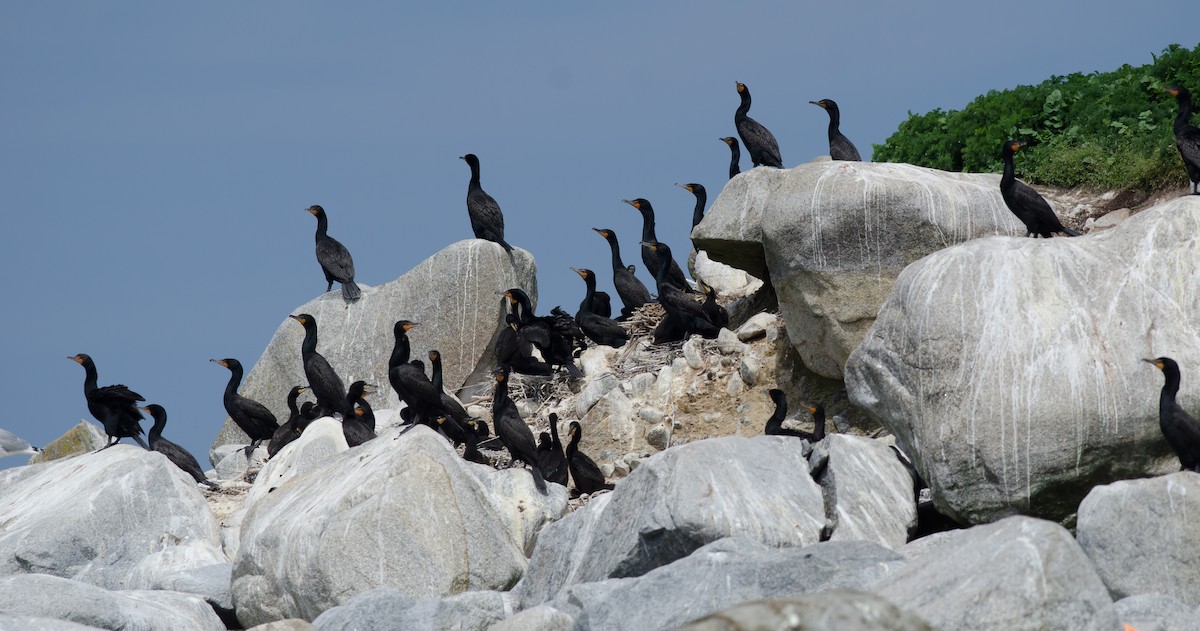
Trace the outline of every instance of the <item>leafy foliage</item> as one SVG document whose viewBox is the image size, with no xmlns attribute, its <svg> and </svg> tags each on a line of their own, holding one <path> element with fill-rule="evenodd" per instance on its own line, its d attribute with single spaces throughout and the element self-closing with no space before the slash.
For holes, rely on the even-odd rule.
<svg viewBox="0 0 1200 631">
<path fill-rule="evenodd" d="M 1183 85 L 1200 101 L 1200 44 L 1193 50 L 1172 44 L 1147 65 L 1136 67 L 1125 65 L 1111 72 L 1054 76 L 1037 85 L 987 92 L 959 111 L 934 110 L 922 115 L 910 113 L 883 145 L 874 145 L 874 160 L 884 162 L 905 162 L 949 171 L 998 172 L 1002 169 L 1000 148 L 1006 138 L 1030 142 L 1016 163 L 1020 176 L 1033 182 L 1064 187 L 1151 189 L 1188 183 L 1174 140 L 1172 125 L 1178 106 L 1163 88 L 1168 85 Z"/>
</svg>

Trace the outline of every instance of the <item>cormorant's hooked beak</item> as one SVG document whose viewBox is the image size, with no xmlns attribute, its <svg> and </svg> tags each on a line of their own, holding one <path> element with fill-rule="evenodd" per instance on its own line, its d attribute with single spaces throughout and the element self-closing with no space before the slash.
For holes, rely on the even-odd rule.
<svg viewBox="0 0 1200 631">
<path fill-rule="evenodd" d="M 586 273 L 582 270 L 577 268 L 571 267 L 570 269 L 576 273 L 582 278 L 586 278 Z"/>
<path fill-rule="evenodd" d="M 688 191 L 691 192 L 691 187 L 686 184 L 676 182 L 675 185 L 676 186 Z"/>
<path fill-rule="evenodd" d="M 1162 370 L 1164 366 L 1162 362 L 1157 359 L 1141 359 L 1145 362 L 1153 365 L 1158 369 Z"/>
<path fill-rule="evenodd" d="M 209 361 L 228 368 L 228 367 L 227 363 L 223 360 L 211 359 Z"/>
<path fill-rule="evenodd" d="M 640 205 L 637 201 L 624 199 L 621 201 L 634 207 L 635 208 L 640 210 Z"/>
<path fill-rule="evenodd" d="M 813 104 L 823 108 L 823 109 L 826 108 L 825 104 L 821 102 L 817 101 L 809 101 L 810 104 Z"/>
</svg>

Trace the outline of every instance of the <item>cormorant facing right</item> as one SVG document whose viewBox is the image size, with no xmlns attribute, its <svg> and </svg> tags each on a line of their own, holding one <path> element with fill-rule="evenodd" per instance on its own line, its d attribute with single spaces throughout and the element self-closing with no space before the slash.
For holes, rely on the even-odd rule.
<svg viewBox="0 0 1200 631">
<path fill-rule="evenodd" d="M 694 229 L 703 219 L 707 197 L 706 189 L 701 185 L 697 183 L 687 183 L 689 184 L 676 183 L 675 185 L 693 194 L 696 200 L 696 203 L 693 212 L 691 227 Z"/>
<path fill-rule="evenodd" d="M 610 229 L 602 229 L 594 228 L 592 229 L 607 241 L 611 249 L 614 287 L 624 306 L 622 310 L 622 317 L 628 317 L 635 310 L 652 300 L 650 293 L 644 284 L 626 267 L 621 258 L 619 246 L 615 232 Z"/>
<path fill-rule="evenodd" d="M 370 393 L 373 387 L 363 381 L 356 381 L 351 386 L 347 395 L 347 403 L 354 411 L 350 414 L 342 418 L 343 435 L 349 447 L 354 447 L 377 437 L 374 428 L 374 422 L 373 411 L 369 417 L 370 425 L 359 412 L 370 412 L 371 408 L 364 398 L 365 395 Z M 354 404 L 365 406 L 365 408 L 355 409 Z"/>
<path fill-rule="evenodd" d="M 504 240 L 504 219 L 497 201 L 482 189 L 480 183 L 480 161 L 474 154 L 467 154 L 459 158 L 467 162 L 471 171 L 466 203 L 472 229 L 476 238 L 495 242 L 511 253 L 513 248 Z"/>
<path fill-rule="evenodd" d="M 574 486 L 579 494 L 593 494 L 601 490 L 610 490 L 614 488 L 613 483 L 606 483 L 602 472 L 592 459 L 580 451 L 578 446 L 581 439 L 582 431 L 580 423 L 573 421 L 569 427 L 569 441 L 565 451 L 570 476 L 574 481 Z"/>
<path fill-rule="evenodd" d="M 1046 200 L 1031 187 L 1016 179 L 1013 154 L 1027 143 L 1009 140 L 1004 143 L 1002 155 L 1004 163 L 1004 169 L 1000 185 L 1002 196 L 1007 206 L 1026 227 L 1028 236 L 1050 238 L 1056 233 L 1064 233 L 1070 236 L 1081 236 L 1080 232 L 1064 227 Z"/>
<path fill-rule="evenodd" d="M 656 251 L 643 244 L 641 252 L 643 261 L 652 277 L 657 278 L 660 266 L 667 265 L 667 280 L 686 293 L 696 293 L 687 282 L 681 269 L 675 261 L 669 257 L 664 258 Z M 658 241 L 656 235 L 654 209 L 648 200 L 641 198 L 631 200 L 621 200 L 625 203 L 629 204 L 641 213 L 643 220 L 642 242 Z"/>
<path fill-rule="evenodd" d="M 854 161 L 861 161 L 861 157 L 854 144 L 839 130 L 840 118 L 840 113 L 837 103 L 830 99 L 820 99 L 822 100 L 809 102 L 825 109 L 829 115 L 828 136 L 830 151 L 830 156 L 833 160 Z"/>
<path fill-rule="evenodd" d="M 550 434 L 549 449 L 544 449 L 539 453 L 542 457 L 540 465 L 544 476 L 548 481 L 567 486 L 569 469 L 564 450 L 558 431 L 557 424 L 559 419 L 556 413 L 549 413 Z"/>
<path fill-rule="evenodd" d="M 251 443 L 245 451 L 248 457 L 263 440 L 271 440 L 279 427 L 277 419 L 265 405 L 241 395 L 237 391 L 243 376 L 243 368 L 238 360 L 230 358 L 220 360 L 212 359 L 210 361 L 231 370 L 231 376 L 227 384 L 223 398 L 223 404 L 230 417 L 250 439 Z"/>
<path fill-rule="evenodd" d="M 1154 359 L 1143 359 L 1162 371 L 1166 381 L 1160 393 L 1159 410 L 1160 428 L 1169 445 L 1179 458 L 1182 470 L 1200 472 L 1200 423 L 1190 415 L 1178 404 L 1176 397 L 1180 384 L 1181 376 L 1178 364 L 1172 359 L 1165 356 Z"/>
<path fill-rule="evenodd" d="M 288 316 L 301 324 L 305 330 L 305 335 L 301 349 L 301 353 L 305 375 L 322 414 L 331 416 L 335 413 L 341 414 L 343 420 L 353 416 L 353 411 L 347 400 L 347 391 L 341 379 L 334 370 L 324 356 L 317 352 L 318 336 L 318 325 L 313 315 L 306 314 Z"/>
<path fill-rule="evenodd" d="M 1180 86 L 1167 86 L 1165 89 L 1178 101 L 1179 109 L 1173 127 L 1178 149 L 1184 162 L 1189 179 L 1193 186 L 1192 195 L 1200 194 L 1200 129 L 1190 124 L 1192 109 L 1190 91 Z"/>
<path fill-rule="evenodd" d="M 495 371 L 496 386 L 493 399 L 493 423 L 496 434 L 509 452 L 513 464 L 518 460 L 530 465 L 536 486 L 541 492 L 546 493 L 545 481 L 539 467 L 538 451 L 532 432 L 520 416 L 515 404 L 509 397 L 507 381 L 509 372 L 504 366 Z"/>
<path fill-rule="evenodd" d="M 807 407 L 814 417 L 814 429 L 812 433 L 781 427 L 787 413 L 787 403 L 785 393 L 779 389 L 770 389 L 769 394 L 776 407 L 774 412 L 767 422 L 764 431 L 765 435 L 792 436 L 816 442 L 824 438 L 825 434 L 825 416 L 823 406 Z"/>
<path fill-rule="evenodd" d="M 291 389 L 287 397 L 287 403 L 290 415 L 287 421 L 274 432 L 268 446 L 268 458 L 273 457 L 281 449 L 300 435 L 302 430 L 302 425 L 306 426 L 307 422 L 302 422 L 302 416 L 300 411 L 297 407 L 297 401 L 300 394 L 309 388 L 297 385 Z"/>
<path fill-rule="evenodd" d="M 580 328 L 587 337 L 597 344 L 618 348 L 623 347 L 629 338 L 628 332 L 616 321 L 593 312 L 592 303 L 596 285 L 595 274 L 591 270 L 572 268 L 586 283 L 586 294 L 575 317 Z"/>
<path fill-rule="evenodd" d="M 737 82 L 736 87 L 741 99 L 740 104 L 735 113 L 734 121 L 737 132 L 746 148 L 754 166 L 767 166 L 779 168 L 783 168 L 780 151 L 775 137 L 762 125 L 747 115 L 751 105 L 751 96 L 747 87 L 743 83 Z"/>
<path fill-rule="evenodd" d="M 701 305 L 702 309 L 709 320 L 713 325 L 719 328 L 727 328 L 729 323 L 729 315 L 726 309 L 717 301 L 716 290 L 700 280 L 699 285 L 701 292 L 705 295 L 706 299 Z"/>
<path fill-rule="evenodd" d="M 731 153 L 731 161 L 729 167 L 729 178 L 731 179 L 740 173 L 740 150 L 738 140 L 732 137 L 725 137 L 719 139 L 729 146 Z"/>
<path fill-rule="evenodd" d="M 87 354 L 78 354 L 67 358 L 83 366 L 85 370 L 84 392 L 89 411 L 104 427 L 110 442 L 100 450 L 108 448 L 117 443 L 123 437 L 131 437 L 144 448 L 150 448 L 140 436 L 143 432 L 140 426 L 141 415 L 135 403 L 145 401 L 142 396 L 120 384 L 101 387 L 97 387 L 98 375 L 94 362 Z"/>
<path fill-rule="evenodd" d="M 323 271 L 327 281 L 327 292 L 332 289 L 332 284 L 335 280 L 342 284 L 343 299 L 347 302 L 353 302 L 359 299 L 361 295 L 361 291 L 354 281 L 355 272 L 352 258 L 345 246 L 327 234 L 328 222 L 326 214 L 322 207 L 318 205 L 314 205 L 305 210 L 314 215 L 318 222 L 315 236 L 316 246 L 316 257 Z"/>
<path fill-rule="evenodd" d="M 161 436 L 167 420 L 166 410 L 160 405 L 152 404 L 147 406 L 137 408 L 150 414 L 155 421 L 148 435 L 149 446 L 150 450 L 161 453 L 176 466 L 193 477 L 195 481 L 215 489 L 220 487 L 215 483 L 208 480 L 194 456 L 185 449 Z"/>
</svg>

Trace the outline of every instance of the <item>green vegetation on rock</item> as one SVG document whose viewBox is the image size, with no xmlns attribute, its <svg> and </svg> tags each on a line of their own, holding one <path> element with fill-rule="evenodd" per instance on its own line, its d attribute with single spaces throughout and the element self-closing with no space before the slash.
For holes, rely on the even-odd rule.
<svg viewBox="0 0 1200 631">
<path fill-rule="evenodd" d="M 903 162 L 950 171 L 995 172 L 1001 171 L 1001 144 L 1005 139 L 1027 140 L 1030 144 L 1017 162 L 1018 175 L 1031 182 L 1063 187 L 1115 188 L 1144 190 L 1187 185 L 1186 174 L 1174 140 L 1172 125 L 1178 106 L 1163 87 L 1179 84 L 1200 95 L 1200 45 L 1191 50 L 1173 43 L 1144 67 L 1125 65 L 1115 71 L 1054 76 L 1035 86 L 1024 85 L 979 96 L 962 110 L 934 110 L 922 115 L 912 113 L 882 145 L 874 145 L 874 161 Z"/>
</svg>

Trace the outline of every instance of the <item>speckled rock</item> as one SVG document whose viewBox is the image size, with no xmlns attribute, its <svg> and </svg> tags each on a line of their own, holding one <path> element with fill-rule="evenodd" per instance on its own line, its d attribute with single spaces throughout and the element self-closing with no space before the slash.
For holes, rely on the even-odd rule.
<svg viewBox="0 0 1200 631">
<path fill-rule="evenodd" d="M 82 419 L 80 422 L 62 435 L 43 447 L 41 452 L 30 456 L 28 463 L 33 464 L 57 460 L 71 456 L 93 452 L 105 446 L 108 440 L 103 430 L 99 425 Z"/>
<path fill-rule="evenodd" d="M 844 434 L 831 434 L 815 446 L 809 460 L 826 460 L 818 481 L 825 492 L 826 510 L 833 526 L 830 541 L 845 541 L 862 540 L 871 541 L 892 549 L 898 549 L 907 543 L 909 534 L 918 524 L 912 479 L 907 470 L 897 459 L 889 448 L 872 439 Z"/>
<path fill-rule="evenodd" d="M 85 583 L 43 574 L 27 574 L 0 578 L 0 611 L 7 615 L 57 619 L 88 626 L 125 631 L 157 631 L 165 628 L 174 631 L 224 631 L 225 626 L 204 599 L 194 595 L 163 591 L 110 591 Z"/>
<path fill-rule="evenodd" d="M 871 593 L 841 590 L 832 590 L 785 600 L 765 600 L 743 603 L 681 626 L 677 631 L 781 631 L 794 629 L 808 631 L 844 631 L 849 629 L 879 631 L 934 631 L 930 625 L 912 614 L 900 610 L 887 600 Z"/>
</svg>

